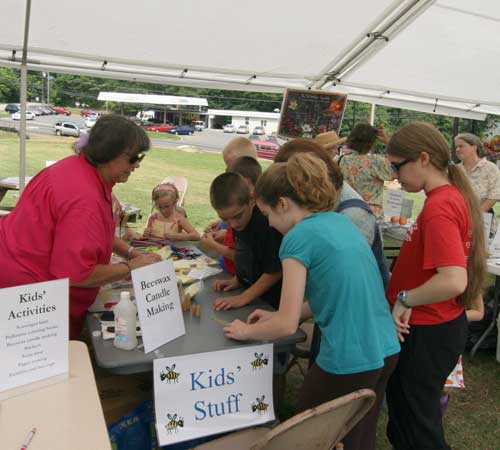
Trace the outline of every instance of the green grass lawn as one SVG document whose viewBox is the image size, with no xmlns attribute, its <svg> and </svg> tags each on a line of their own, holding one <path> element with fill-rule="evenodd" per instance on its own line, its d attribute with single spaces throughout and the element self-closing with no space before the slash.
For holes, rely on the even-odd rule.
<svg viewBox="0 0 500 450">
<path fill-rule="evenodd" d="M 217 218 L 210 205 L 208 191 L 212 179 L 225 169 L 221 156 L 217 154 L 153 148 L 127 183 L 117 185 L 114 191 L 121 200 L 142 208 L 143 218 L 136 226 L 141 230 L 151 209 L 151 189 L 169 175 L 184 175 L 189 181 L 185 204 L 189 219 L 200 232 L 211 221 Z M 496 362 L 493 353 L 480 353 L 472 363 L 464 357 L 466 390 L 458 392 L 453 397 L 444 422 L 448 439 L 454 449 L 481 450 L 498 450 L 500 446 L 500 364 Z M 45 160 L 57 160 L 72 154 L 71 145 L 76 139 L 33 135 L 27 144 L 27 175 L 34 175 L 45 166 Z M 15 134 L 0 131 L 0 176 L 16 176 L 19 170 L 19 141 Z M 287 391 L 284 402 L 277 411 L 283 420 L 292 414 L 297 392 L 302 381 L 302 377 L 297 370 L 292 370 L 288 376 Z M 389 450 L 390 446 L 385 438 L 384 429 L 387 415 L 383 412 L 379 425 L 378 450 Z M 423 197 L 416 194 L 409 194 L 415 201 L 413 212 L 414 219 L 422 207 Z M 15 192 L 10 191 L 1 205 L 14 206 L 18 197 Z M 270 163 L 263 162 L 264 168 Z"/>
</svg>

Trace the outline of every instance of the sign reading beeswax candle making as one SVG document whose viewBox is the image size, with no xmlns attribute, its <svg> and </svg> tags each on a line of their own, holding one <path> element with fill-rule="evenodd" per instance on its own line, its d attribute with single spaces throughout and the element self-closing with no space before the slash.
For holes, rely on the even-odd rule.
<svg viewBox="0 0 500 450">
<path fill-rule="evenodd" d="M 274 420 L 272 383 L 273 369 L 273 344 L 246 347 L 229 350 L 204 353 L 154 360 L 154 386 L 157 435 L 161 446 L 265 423 Z"/>
<path fill-rule="evenodd" d="M 186 333 L 185 329 L 177 286 L 175 271 L 172 261 L 165 260 L 155 264 L 132 270 L 132 279 L 140 322 L 145 353 L 149 352 Z"/>
<path fill-rule="evenodd" d="M 5 398 L 59 381 L 67 377 L 68 369 L 68 329 L 69 279 L 64 279 L 0 289 L 0 353 L 1 357 L 0 372 L 0 399 Z"/>
</svg>

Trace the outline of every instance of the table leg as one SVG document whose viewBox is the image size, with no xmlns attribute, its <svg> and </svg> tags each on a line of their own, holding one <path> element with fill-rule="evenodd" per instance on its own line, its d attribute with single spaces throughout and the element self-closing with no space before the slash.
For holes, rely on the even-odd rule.
<svg viewBox="0 0 500 450">
<path fill-rule="evenodd" d="M 488 335 L 495 325 L 497 317 L 499 305 L 500 291 L 500 276 L 496 276 L 495 280 L 495 284 L 493 302 L 493 317 L 491 322 L 475 344 L 472 348 L 470 352 L 470 360 L 472 360 L 479 347 L 484 340 Z"/>
<path fill-rule="evenodd" d="M 0 201 L 2 201 L 8 190 L 9 189 L 4 188 L 0 188 Z"/>
</svg>

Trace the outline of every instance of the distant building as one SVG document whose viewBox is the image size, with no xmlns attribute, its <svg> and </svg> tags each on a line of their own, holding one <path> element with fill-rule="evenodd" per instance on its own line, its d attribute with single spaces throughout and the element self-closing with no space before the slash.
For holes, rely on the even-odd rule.
<svg viewBox="0 0 500 450">
<path fill-rule="evenodd" d="M 228 124 L 232 124 L 237 127 L 241 125 L 248 125 L 251 132 L 255 126 L 263 126 L 268 134 L 275 133 L 277 132 L 279 122 L 280 114 L 276 113 L 252 111 L 222 110 L 208 109 L 208 122 L 207 127 L 219 129 Z"/>
</svg>

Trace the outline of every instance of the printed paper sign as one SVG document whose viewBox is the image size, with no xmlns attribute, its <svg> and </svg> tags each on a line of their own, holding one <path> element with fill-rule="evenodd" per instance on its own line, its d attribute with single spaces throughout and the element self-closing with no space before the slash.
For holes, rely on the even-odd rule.
<svg viewBox="0 0 500 450">
<path fill-rule="evenodd" d="M 154 360 L 154 386 L 157 435 L 161 446 L 265 423 L 274 420 L 273 394 L 272 389 L 273 365 L 273 344 L 268 344 L 222 351 L 211 352 Z"/>
<path fill-rule="evenodd" d="M 384 199 L 385 200 L 384 211 L 384 215 L 386 218 L 397 217 L 401 217 L 401 211 L 403 203 L 405 196 L 405 191 L 400 190 L 396 189 L 386 189 Z"/>
<path fill-rule="evenodd" d="M 488 248 L 488 243 L 489 241 L 492 224 L 493 216 L 492 214 L 487 212 L 483 212 L 483 224 L 485 236 L 486 247 Z"/>
<path fill-rule="evenodd" d="M 185 329 L 178 291 L 174 266 L 171 260 L 166 260 L 137 269 L 131 272 L 139 317 L 141 324 L 145 354 L 180 336 L 185 334 Z"/>
<path fill-rule="evenodd" d="M 497 255 L 497 257 L 500 253 L 500 227 L 498 227 L 494 237 L 492 241 L 491 242 L 489 250 L 493 255 Z"/>
<path fill-rule="evenodd" d="M 68 323 L 69 279 L 58 280 L 0 289 L 0 352 L 2 359 L 0 366 L 0 398 L 11 396 L 6 391 L 68 373 Z"/>
</svg>

